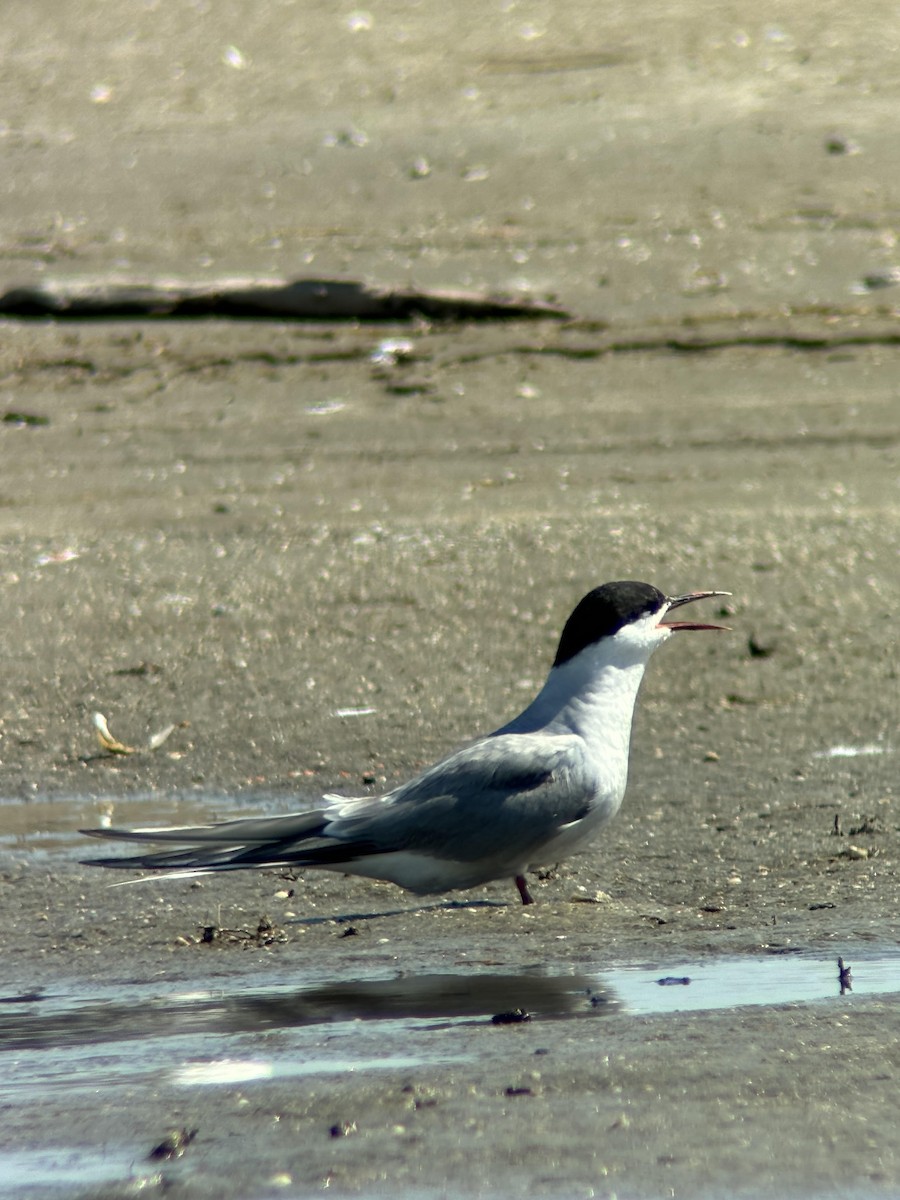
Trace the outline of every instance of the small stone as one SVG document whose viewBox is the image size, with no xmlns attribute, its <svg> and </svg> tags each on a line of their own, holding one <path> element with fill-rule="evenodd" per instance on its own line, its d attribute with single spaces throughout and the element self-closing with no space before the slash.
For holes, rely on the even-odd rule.
<svg viewBox="0 0 900 1200">
<path fill-rule="evenodd" d="M 531 1015 L 523 1009 L 519 1008 L 509 1011 L 496 1014 L 491 1018 L 492 1024 L 497 1025 L 507 1025 L 527 1022 L 531 1020 Z"/>
<path fill-rule="evenodd" d="M 850 139 L 841 135 L 832 135 L 825 140 L 825 149 L 828 154 L 834 156 L 855 155 L 861 153 L 861 147 L 857 143 Z"/>
<path fill-rule="evenodd" d="M 171 1130 L 165 1139 L 151 1150 L 148 1156 L 149 1160 L 171 1160 L 182 1156 L 185 1150 L 196 1137 L 198 1129 Z"/>
<path fill-rule="evenodd" d="M 329 1129 L 329 1133 L 332 1138 L 338 1138 L 350 1136 L 358 1131 L 356 1122 L 345 1121 L 333 1124 Z"/>
<path fill-rule="evenodd" d="M 751 657 L 760 658 L 770 657 L 775 652 L 776 646 L 775 640 L 770 638 L 763 638 L 759 637 L 755 634 L 751 633 L 748 638 L 748 651 Z"/>
<path fill-rule="evenodd" d="M 896 286 L 900 281 L 900 267 L 891 267 L 883 270 L 871 272 L 863 277 L 862 286 L 867 292 Z"/>
</svg>

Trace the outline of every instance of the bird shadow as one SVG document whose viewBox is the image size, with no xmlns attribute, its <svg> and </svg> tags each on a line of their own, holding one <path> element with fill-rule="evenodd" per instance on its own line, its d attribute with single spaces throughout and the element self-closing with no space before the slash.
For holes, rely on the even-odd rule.
<svg viewBox="0 0 900 1200">
<path fill-rule="evenodd" d="M 502 909 L 512 907 L 507 901 L 479 900 L 453 900 L 371 912 L 347 913 L 288 918 L 283 921 L 282 925 L 309 926 L 328 924 L 343 924 L 445 910 L 449 911 L 464 909 Z"/>
</svg>

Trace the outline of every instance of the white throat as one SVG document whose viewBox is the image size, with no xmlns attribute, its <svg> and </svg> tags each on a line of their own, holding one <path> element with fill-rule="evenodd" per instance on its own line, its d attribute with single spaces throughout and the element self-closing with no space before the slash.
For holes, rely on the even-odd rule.
<svg viewBox="0 0 900 1200">
<path fill-rule="evenodd" d="M 617 635 L 586 647 L 567 662 L 552 668 L 541 691 L 524 711 L 496 733 L 500 734 L 545 732 L 551 734 L 575 734 L 583 739 L 588 756 L 607 770 L 626 771 L 633 715 L 638 693 L 646 665 L 655 648 L 671 635 L 660 629 L 655 618 L 647 629 Z"/>
<path fill-rule="evenodd" d="M 547 731 L 552 732 L 573 732 L 590 741 L 624 725 L 629 729 L 638 692 L 646 665 L 644 661 L 615 662 L 596 645 L 583 651 L 573 659 L 558 667 L 552 668 L 542 689 L 526 709 L 498 732 L 502 733 Z"/>
</svg>

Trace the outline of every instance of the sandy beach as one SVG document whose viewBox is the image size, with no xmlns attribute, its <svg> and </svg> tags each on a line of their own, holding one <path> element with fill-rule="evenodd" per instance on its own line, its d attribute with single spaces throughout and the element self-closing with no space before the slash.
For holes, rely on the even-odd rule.
<svg viewBox="0 0 900 1200">
<path fill-rule="evenodd" d="M 873 4 L 865 23 L 837 6 L 651 5 L 639 21 L 627 6 L 507 4 L 324 10 L 310 4 L 17 7 L 0 33 L 7 198 L 0 219 L 0 291 L 89 280 L 138 282 L 316 278 L 551 299 L 568 319 L 454 321 L 4 320 L 0 356 L 0 896 L 0 1080 L 4 1094 L 0 1196 L 121 1197 L 174 1186 L 183 1197 L 342 1196 L 789 1197 L 889 1197 L 900 1189 L 894 1102 L 900 1073 L 896 597 L 900 586 L 896 98 L 893 9 Z M 510 883 L 422 902 L 390 885 L 326 874 L 262 872 L 121 886 L 78 861 L 93 849 L 77 831 L 100 823 L 182 823 L 306 807 L 326 792 L 378 792 L 517 712 L 543 682 L 564 618 L 586 590 L 611 578 L 643 578 L 668 591 L 727 589 L 729 634 L 675 639 L 652 660 L 638 706 L 626 805 L 590 851 L 529 874 L 537 904 L 523 909 Z M 92 721 L 98 711 L 131 754 L 104 752 Z"/>
</svg>

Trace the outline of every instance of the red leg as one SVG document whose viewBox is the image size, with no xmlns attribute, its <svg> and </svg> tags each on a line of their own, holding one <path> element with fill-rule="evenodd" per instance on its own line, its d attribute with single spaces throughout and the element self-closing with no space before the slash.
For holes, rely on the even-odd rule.
<svg viewBox="0 0 900 1200">
<path fill-rule="evenodd" d="M 515 876 L 515 883 L 520 894 L 523 906 L 534 903 L 534 900 L 529 891 L 525 877 L 522 875 Z"/>
</svg>

